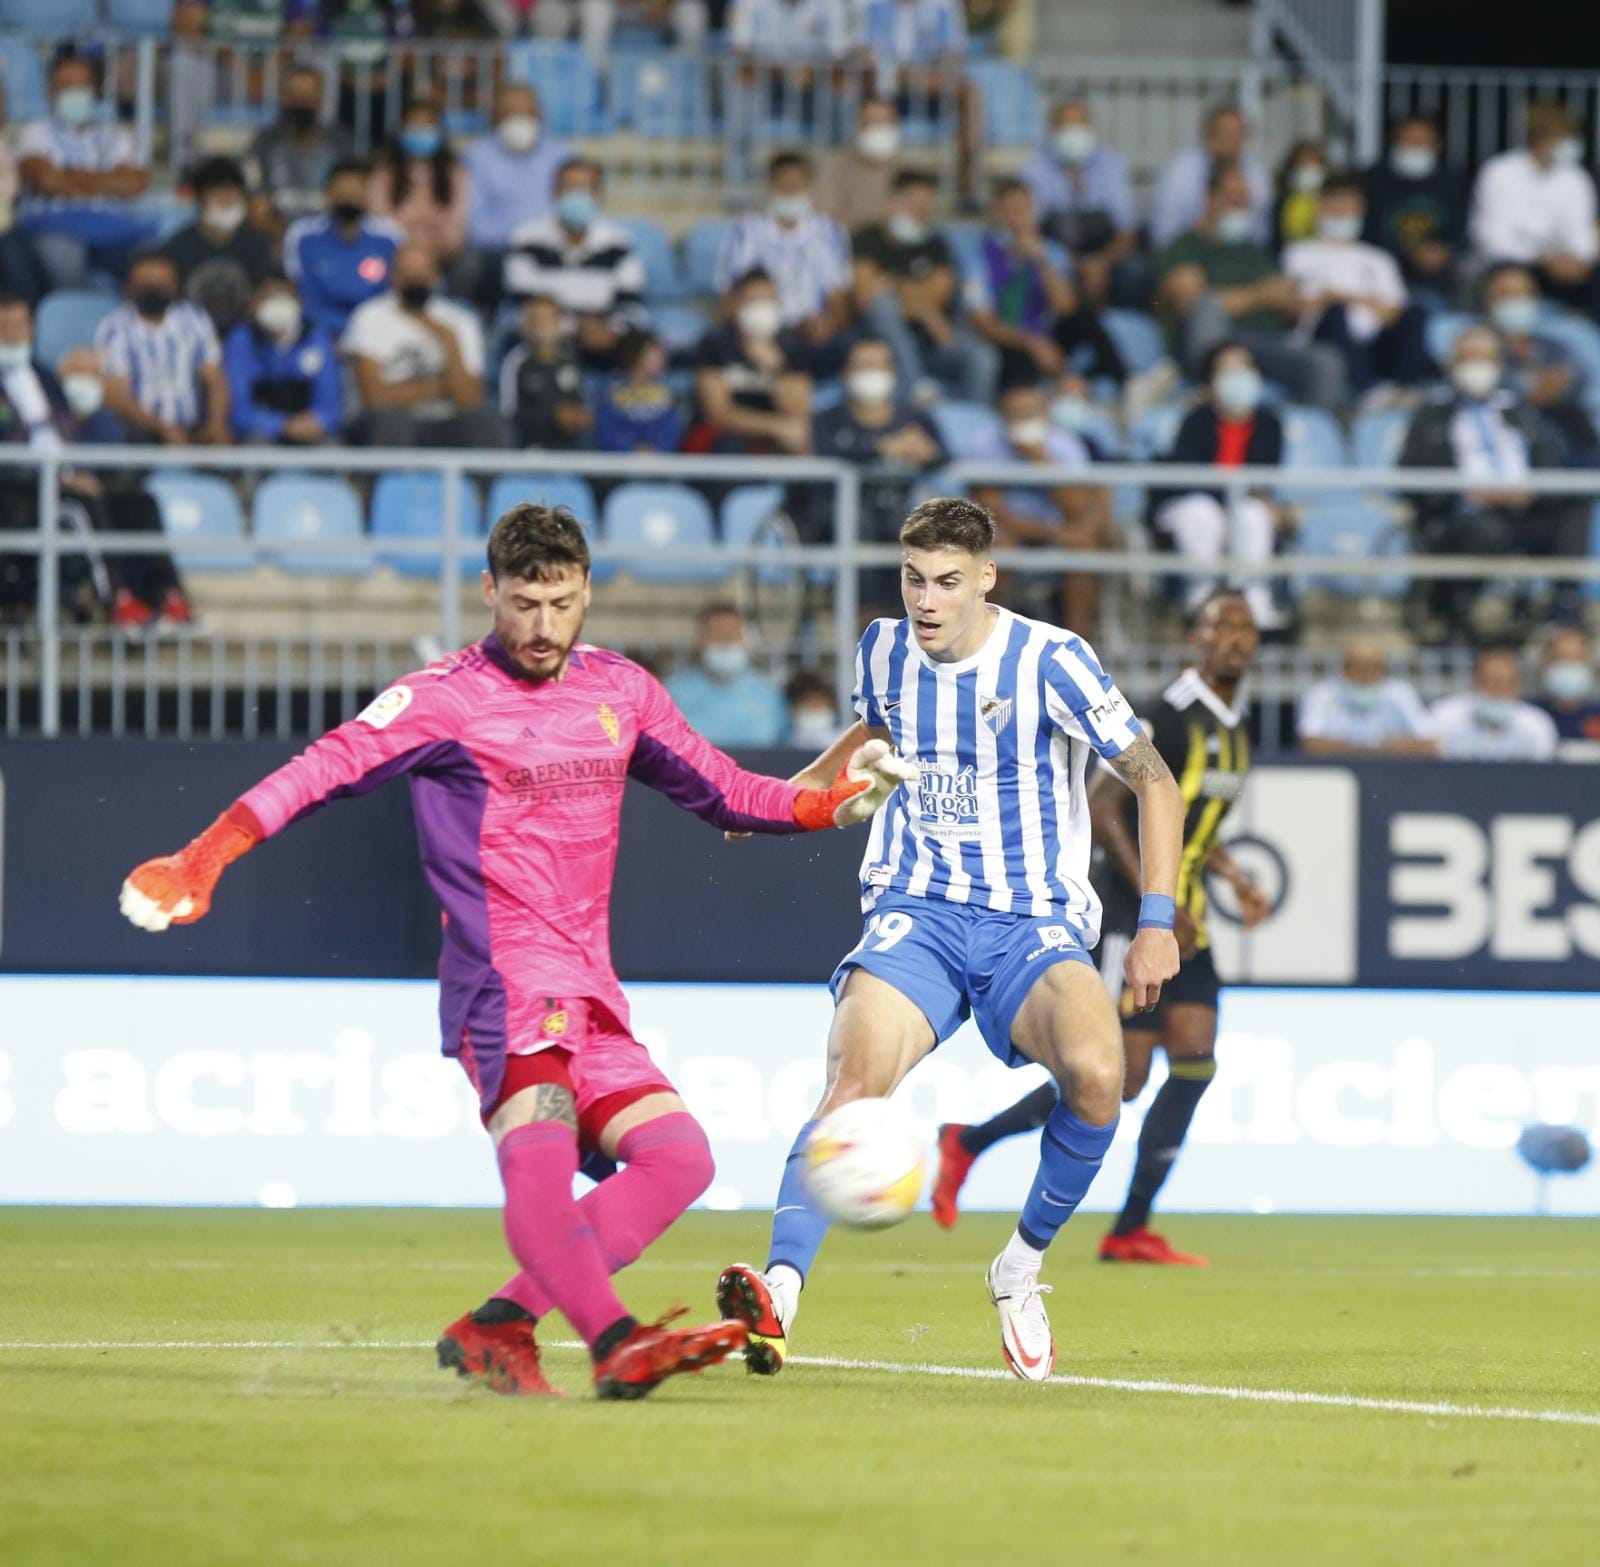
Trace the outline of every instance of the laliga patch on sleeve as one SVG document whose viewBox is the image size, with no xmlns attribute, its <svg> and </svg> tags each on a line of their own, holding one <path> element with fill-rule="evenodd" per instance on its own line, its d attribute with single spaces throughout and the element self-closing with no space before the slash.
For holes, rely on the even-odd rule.
<svg viewBox="0 0 1600 1567">
<path fill-rule="evenodd" d="M 357 721 L 375 730 L 383 730 L 404 712 L 412 703 L 413 695 L 412 689 L 402 683 L 389 688 L 376 697 L 357 717 Z"/>
</svg>

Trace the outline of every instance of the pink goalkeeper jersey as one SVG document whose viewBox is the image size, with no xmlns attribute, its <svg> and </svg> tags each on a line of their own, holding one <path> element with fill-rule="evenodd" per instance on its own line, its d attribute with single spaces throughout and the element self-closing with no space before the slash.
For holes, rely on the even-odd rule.
<svg viewBox="0 0 1600 1567">
<path fill-rule="evenodd" d="M 657 679 L 620 654 L 578 643 L 563 678 L 536 684 L 520 678 L 493 636 L 390 686 L 361 715 L 333 730 L 241 797 L 268 836 L 333 798 L 367 792 L 400 773 L 409 774 L 424 869 L 444 911 L 440 1009 L 444 1051 L 462 1056 L 474 1081 L 492 1094 L 502 1075 L 505 1055 L 539 1049 L 549 998 L 597 1000 L 626 1028 L 629 1013 L 609 955 L 609 905 L 625 780 L 636 777 L 717 828 L 770 833 L 796 832 L 796 786 L 745 771 L 692 730 Z"/>
</svg>

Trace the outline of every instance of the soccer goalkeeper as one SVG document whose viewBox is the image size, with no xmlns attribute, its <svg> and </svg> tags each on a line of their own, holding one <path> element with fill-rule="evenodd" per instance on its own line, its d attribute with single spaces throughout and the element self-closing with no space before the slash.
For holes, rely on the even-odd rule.
<svg viewBox="0 0 1600 1567">
<path fill-rule="evenodd" d="M 122 886 L 122 912 L 151 932 L 204 917 L 223 869 L 262 841 L 328 801 L 409 773 L 425 871 L 444 908 L 440 1006 L 443 1052 L 459 1060 L 476 1089 L 502 1174 L 506 1239 L 520 1272 L 485 1304 L 443 1330 L 439 1362 L 505 1393 L 554 1394 L 540 1367 L 534 1322 L 557 1308 L 589 1344 L 598 1397 L 639 1398 L 668 1376 L 716 1363 L 745 1344 L 746 1324 L 728 1321 L 688 1330 L 636 1321 L 610 1283 L 708 1187 L 714 1170 L 705 1134 L 636 1039 L 609 952 L 609 901 L 624 786 L 632 776 L 722 830 L 782 834 L 863 823 L 913 771 L 881 741 L 827 756 L 831 788 L 805 788 L 744 771 L 691 729 L 659 683 L 626 657 L 577 641 L 590 598 L 588 545 L 570 511 L 523 504 L 502 517 L 491 534 L 482 586 L 494 628 L 482 641 L 405 678 L 252 789 L 178 854 L 141 864 Z M 595 1153 L 625 1167 L 577 1201 L 571 1187 L 581 1158 Z"/>
</svg>

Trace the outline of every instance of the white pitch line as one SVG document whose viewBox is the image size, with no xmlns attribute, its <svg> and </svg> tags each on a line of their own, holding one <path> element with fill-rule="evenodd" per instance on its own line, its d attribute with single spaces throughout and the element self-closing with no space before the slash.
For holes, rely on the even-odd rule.
<svg viewBox="0 0 1600 1567">
<path fill-rule="evenodd" d="M 1048 1385 L 1268 1404 L 1310 1406 L 1467 1419 L 1543 1423 L 1600 1428 L 1600 1413 L 1451 1404 L 1447 1402 L 1387 1399 L 1286 1389 L 1267 1389 L 1158 1380 L 1111 1378 L 1061 1374 L 1050 1377 Z M 124 1341 L 90 1340 L 59 1342 L 35 1341 L 0 1341 L 0 1351 L 203 1351 L 315 1350 L 418 1351 L 434 1348 L 433 1341 L 253 1340 L 225 1341 Z M 790 1356 L 788 1364 L 824 1369 L 969 1380 L 1012 1382 L 1018 1380 L 1003 1369 L 823 1356 Z M 586 1348 L 581 1342 L 562 1340 L 540 1346 L 545 1349 L 578 1351 Z"/>
</svg>

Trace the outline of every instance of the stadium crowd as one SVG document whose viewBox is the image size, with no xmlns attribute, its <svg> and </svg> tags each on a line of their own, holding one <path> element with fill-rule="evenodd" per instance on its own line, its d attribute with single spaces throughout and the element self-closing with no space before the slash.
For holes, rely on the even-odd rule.
<svg viewBox="0 0 1600 1567">
<path fill-rule="evenodd" d="M 941 185 L 901 136 L 911 88 L 958 80 L 968 21 L 954 0 L 734 0 L 723 19 L 736 54 L 814 74 L 856 55 L 885 67 L 845 143 L 819 158 L 796 148 L 770 157 L 761 204 L 723 227 L 700 315 L 659 308 L 654 248 L 608 198 L 603 165 L 550 133 L 534 87 L 501 79 L 486 129 L 452 137 L 438 93 L 417 91 L 376 156 L 358 160 L 315 65 L 285 68 L 278 114 L 240 158 L 209 156 L 181 172 L 142 168 L 93 54 L 64 49 L 49 67 L 49 112 L 0 136 L 0 443 L 290 446 L 306 464 L 317 446 L 826 455 L 870 467 L 863 521 L 868 537 L 890 537 L 912 489 L 954 459 L 1028 462 L 1085 475 L 1079 482 L 981 489 L 1008 545 L 1112 549 L 1133 530 L 1190 563 L 1178 595 L 1197 603 L 1236 560 L 1261 562 L 1286 549 L 1332 502 L 1156 488 L 1134 516 L 1091 478 L 1095 463 L 1123 456 L 1209 465 L 1335 466 L 1347 442 L 1363 460 L 1456 469 L 1475 482 L 1466 494 L 1411 496 L 1405 526 L 1417 551 L 1502 556 L 1587 554 L 1591 503 L 1527 493 L 1531 470 L 1600 466 L 1600 232 L 1580 128 L 1556 102 L 1530 107 L 1524 143 L 1469 171 L 1450 167 L 1428 119 L 1402 119 L 1372 168 L 1338 169 L 1323 143 L 1301 141 L 1271 170 L 1240 108 L 1217 104 L 1140 200 L 1127 164 L 1082 99 L 1056 104 L 1042 146 L 983 195 L 981 215 L 941 207 Z M 602 55 L 619 16 L 691 47 L 709 25 L 702 1 L 504 0 L 290 8 L 222 0 L 178 9 L 177 24 L 220 36 L 268 11 L 290 35 L 482 39 L 575 33 Z M 1441 645 L 1581 626 L 1583 600 L 1574 584 L 1514 595 L 1459 579 L 1417 588 L 1407 631 Z M 123 626 L 189 617 L 181 585 L 163 562 L 139 559 L 99 569 L 88 598 Z M 132 454 L 128 472 L 67 483 L 87 528 L 153 527 Z M 43 355 L 35 317 L 109 286 L 121 294 L 84 339 Z M 1071 573 L 1034 606 L 1091 635 L 1098 617 L 1097 579 Z M 141 198 L 175 173 L 195 212 L 181 228 L 155 236 Z M 1295 636 L 1295 604 L 1283 586 L 1253 578 L 1251 604 L 1267 633 Z M 707 619 L 695 672 L 714 688 L 736 645 L 720 608 Z M 0 526 L 32 526 L 32 476 L 19 469 L 0 483 Z M 34 592 L 25 557 L 0 563 L 0 613 L 25 614 Z M 825 537 L 826 513 L 798 492 L 789 498 L 802 537 Z M 1363 712 L 1348 658 L 1345 684 L 1307 713 Z M 1416 707 L 1389 695 L 1380 710 L 1411 724 L 1380 742 L 1416 740 Z M 748 704 L 781 728 L 785 709 L 769 694 Z M 976 123 L 962 82 L 960 136 Z M 966 159 L 957 195 L 978 191 Z M 1332 727 L 1325 743 L 1365 744 Z M 1006 5 L 972 7 L 992 23 Z"/>
</svg>

